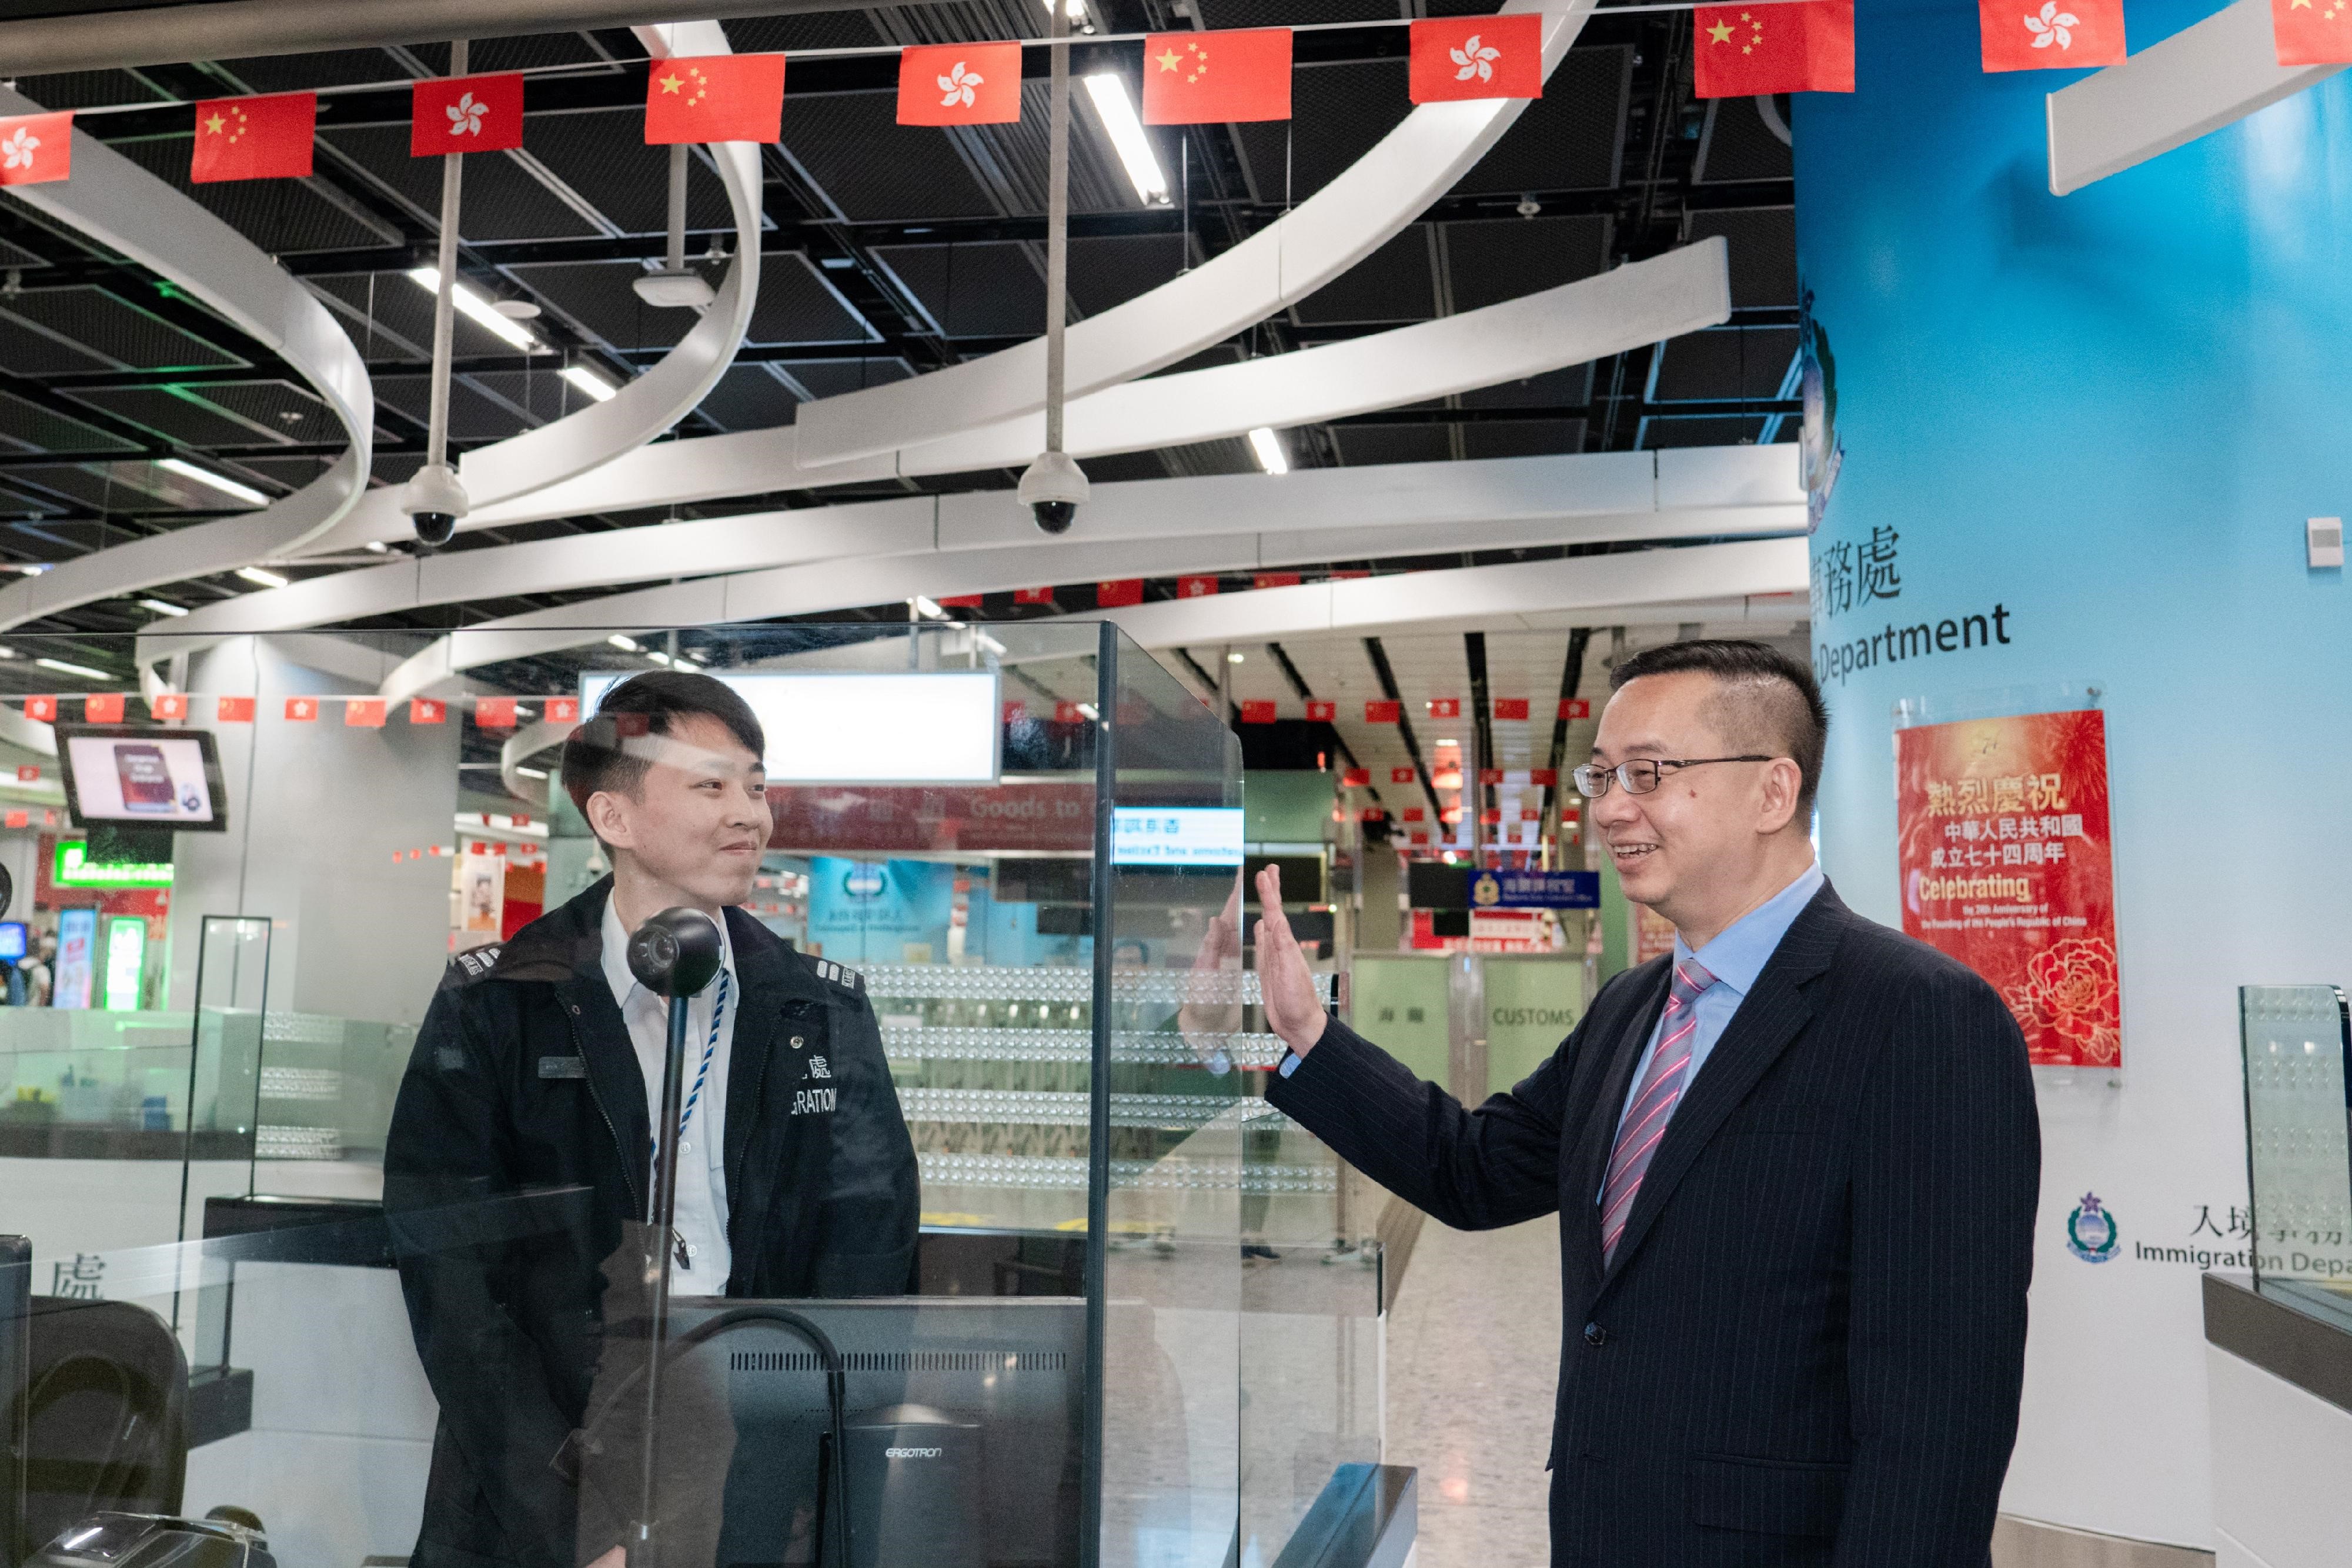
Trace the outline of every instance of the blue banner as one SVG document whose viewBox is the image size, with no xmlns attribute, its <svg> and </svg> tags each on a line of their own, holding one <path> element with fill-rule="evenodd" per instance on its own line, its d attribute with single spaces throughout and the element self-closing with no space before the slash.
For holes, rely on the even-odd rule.
<svg viewBox="0 0 2352 1568">
<path fill-rule="evenodd" d="M 1600 900 L 1600 879 L 1598 872 L 1489 871 L 1474 873 L 1470 881 L 1470 899 L 1473 909 L 1514 908 L 1598 908 Z"/>
</svg>

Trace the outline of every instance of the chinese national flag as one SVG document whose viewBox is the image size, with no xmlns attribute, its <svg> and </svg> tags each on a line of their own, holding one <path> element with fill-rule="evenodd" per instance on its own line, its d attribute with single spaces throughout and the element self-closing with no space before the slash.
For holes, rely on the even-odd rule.
<svg viewBox="0 0 2352 1568">
<path fill-rule="evenodd" d="M 188 697 L 184 694 L 160 694 L 150 699 L 149 705 L 152 716 L 157 720 L 184 720 L 187 716 Z"/>
<path fill-rule="evenodd" d="M 53 695 L 31 695 L 25 698 L 25 714 L 27 719 L 44 722 L 54 723 L 57 718 L 57 698 Z"/>
<path fill-rule="evenodd" d="M 1528 698 L 1511 699 L 1505 698 L 1495 700 L 1493 716 L 1497 721 L 1524 721 L 1529 717 L 1529 704 Z"/>
<path fill-rule="evenodd" d="M 901 51 L 897 120 L 901 125 L 940 126 L 1017 122 L 1021 117 L 1021 45 L 1009 42 L 908 47 Z"/>
<path fill-rule="evenodd" d="M 782 53 L 676 58 L 656 63 L 649 76 L 645 140 L 647 144 L 733 141 L 774 142 L 780 140 L 786 58 Z"/>
<path fill-rule="evenodd" d="M 67 180 L 70 174 L 72 110 L 0 118 L 0 185 L 18 185 Z"/>
<path fill-rule="evenodd" d="M 1703 99 L 1800 91 L 1853 91 L 1854 83 L 1854 16 L 1853 0 L 1813 0 L 1797 5 L 1702 6 L 1696 11 L 1696 95 Z"/>
<path fill-rule="evenodd" d="M 89 695 L 85 700 L 85 722 L 94 724 L 119 724 L 123 721 L 125 699 L 121 694 Z"/>
<path fill-rule="evenodd" d="M 255 697 L 225 695 L 216 698 L 215 723 L 251 723 L 255 720 L 256 701 Z"/>
<path fill-rule="evenodd" d="M 1982 68 L 1986 72 L 2101 67 L 2124 61 L 2126 53 L 2122 0 L 2040 0 L 2038 10 L 2032 0 L 1979 0 Z"/>
<path fill-rule="evenodd" d="M 5 826 L 11 830 L 26 828 L 29 824 L 29 812 L 26 810 L 13 810 L 5 812 Z"/>
<path fill-rule="evenodd" d="M 195 183 L 307 177 L 311 174 L 317 98 L 311 92 L 200 100 L 197 104 L 191 179 Z"/>
<path fill-rule="evenodd" d="M 961 608 L 981 609 L 984 603 L 984 594 L 941 595 L 935 601 L 943 609 Z"/>
<path fill-rule="evenodd" d="M 1241 703 L 1241 723 L 1255 725 L 1270 725 L 1276 723 L 1277 718 L 1276 705 L 1274 701 L 1250 700 Z"/>
<path fill-rule="evenodd" d="M 437 699 L 425 698 L 411 699 L 409 706 L 409 723 L 413 725 L 438 725 L 446 723 L 446 714 L 445 703 Z"/>
<path fill-rule="evenodd" d="M 523 143 L 523 75 L 515 72 L 419 80 L 412 89 L 411 154 L 416 156 L 517 149 Z"/>
<path fill-rule="evenodd" d="M 1370 784 L 1370 768 L 1346 768 L 1342 775 L 1342 786 L 1349 788 L 1368 788 Z"/>
<path fill-rule="evenodd" d="M 1101 580 L 1097 585 L 1097 608 L 1126 607 L 1142 603 L 1144 584 L 1141 579 Z"/>
<path fill-rule="evenodd" d="M 1208 576 L 1188 576 L 1178 579 L 1177 596 L 1181 599 L 1214 596 L 1220 586 L 1218 578 Z"/>
<path fill-rule="evenodd" d="M 352 698 L 345 703 L 345 726 L 355 727 L 383 727 L 386 722 L 387 706 L 384 698 Z"/>
<path fill-rule="evenodd" d="M 292 696 L 286 699 L 284 705 L 284 717 L 291 722 L 315 722 L 318 712 L 318 700 L 313 696 Z"/>
<path fill-rule="evenodd" d="M 2289 66 L 2352 62 L 2352 14 L 2345 0 L 2272 0 L 2274 47 L 2279 65 Z"/>
<path fill-rule="evenodd" d="M 1309 721 L 1328 723 L 1336 721 L 1337 702 L 1310 700 L 1307 704 L 1307 716 Z"/>
<path fill-rule="evenodd" d="M 1542 94 L 1541 16 L 1534 13 L 1476 16 L 1412 22 L 1410 31 L 1409 95 L 1412 103 L 1485 99 L 1538 99 Z"/>
<path fill-rule="evenodd" d="M 1295 586 L 1300 583 L 1300 574 L 1294 572 L 1261 572 L 1254 575 L 1253 587 L 1257 590 Z"/>
<path fill-rule="evenodd" d="M 1364 706 L 1364 721 L 1369 724 L 1398 724 L 1401 718 L 1401 703 L 1394 700 L 1368 700 Z"/>
<path fill-rule="evenodd" d="M 577 723 L 580 716 L 580 703 L 578 698 L 549 698 L 545 705 L 544 720 L 550 723 Z"/>
<path fill-rule="evenodd" d="M 1147 125 L 1222 123 L 1289 120 L 1291 113 L 1292 33 L 1286 27 L 1148 35 L 1145 45 L 1142 120 Z"/>
<path fill-rule="evenodd" d="M 517 726 L 516 699 L 509 697 L 486 697 L 477 698 L 475 712 L 476 726 L 487 729 L 513 729 Z"/>
</svg>

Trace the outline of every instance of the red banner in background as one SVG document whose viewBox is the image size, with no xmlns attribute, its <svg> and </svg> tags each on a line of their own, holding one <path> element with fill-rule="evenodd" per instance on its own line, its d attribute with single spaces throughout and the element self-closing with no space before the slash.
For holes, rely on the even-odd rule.
<svg viewBox="0 0 2352 1568">
<path fill-rule="evenodd" d="M 1966 963 L 1998 989 L 2016 1016 L 2036 1065 L 2109 1067 L 2120 1064 L 2120 1015 L 2104 714 L 2084 710 L 1964 721 L 1901 730 L 1897 735 L 1898 850 L 1905 932 Z"/>
</svg>

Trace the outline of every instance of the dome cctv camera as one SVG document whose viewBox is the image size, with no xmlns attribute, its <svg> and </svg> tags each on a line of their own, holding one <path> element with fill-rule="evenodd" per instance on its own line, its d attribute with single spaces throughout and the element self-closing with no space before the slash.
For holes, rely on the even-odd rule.
<svg viewBox="0 0 2352 1568">
<path fill-rule="evenodd" d="M 1040 455 L 1023 474 L 1017 489 L 1020 501 L 1030 508 L 1039 531 L 1056 536 L 1067 532 L 1074 523 L 1076 507 L 1089 498 L 1090 487 L 1082 469 L 1064 452 L 1047 452 Z"/>
<path fill-rule="evenodd" d="M 419 470 L 401 492 L 399 506 L 410 517 L 418 540 L 428 547 L 438 548 L 453 539 L 457 520 L 468 511 L 467 496 L 453 471 L 445 465 L 430 465 Z"/>
</svg>

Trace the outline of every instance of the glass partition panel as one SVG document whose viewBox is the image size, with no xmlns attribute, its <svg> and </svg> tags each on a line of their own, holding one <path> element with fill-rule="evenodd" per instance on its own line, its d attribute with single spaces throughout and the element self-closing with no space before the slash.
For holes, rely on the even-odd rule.
<svg viewBox="0 0 2352 1568">
<path fill-rule="evenodd" d="M 2347 1141 L 2347 1053 L 2352 1051 L 2352 1022 L 2341 988 L 2319 986 L 2242 987 L 2242 1030 L 2254 1270 L 2260 1288 L 2352 1295 L 2352 1141 Z"/>
</svg>

